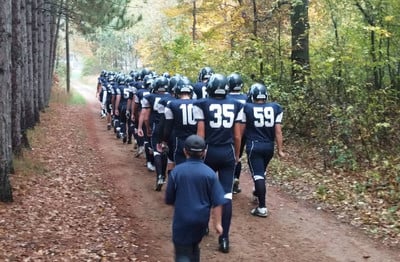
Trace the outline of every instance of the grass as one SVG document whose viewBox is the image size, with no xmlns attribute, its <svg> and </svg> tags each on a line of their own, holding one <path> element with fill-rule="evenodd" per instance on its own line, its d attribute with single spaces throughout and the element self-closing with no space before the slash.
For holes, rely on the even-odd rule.
<svg viewBox="0 0 400 262">
<path fill-rule="evenodd" d="M 83 96 L 71 89 L 69 93 L 66 92 L 66 89 L 62 88 L 58 86 L 54 86 L 52 90 L 52 94 L 51 101 L 57 103 L 59 103 L 67 105 L 83 105 L 87 104 Z"/>
<path fill-rule="evenodd" d="M 77 93 L 72 91 L 70 95 L 69 104 L 76 105 L 85 105 L 86 103 L 85 99 L 84 98 L 84 97 Z"/>
<path fill-rule="evenodd" d="M 47 171 L 43 163 L 41 163 L 38 161 L 34 159 L 32 159 L 28 157 L 15 157 L 13 160 L 13 164 L 16 171 L 18 173 L 22 175 L 26 176 L 34 174 L 40 175 L 44 175 L 48 172 Z"/>
</svg>

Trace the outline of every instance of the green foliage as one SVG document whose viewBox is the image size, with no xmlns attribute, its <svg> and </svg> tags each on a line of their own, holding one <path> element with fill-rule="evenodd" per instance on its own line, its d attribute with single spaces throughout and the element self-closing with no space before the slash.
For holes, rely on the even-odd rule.
<svg viewBox="0 0 400 262">
<path fill-rule="evenodd" d="M 92 1 L 88 0 L 75 0 L 73 1 L 68 1 L 68 15 L 72 18 L 71 20 L 75 25 L 78 30 L 84 34 L 89 34 L 95 32 L 95 29 L 107 27 L 115 30 L 119 30 L 133 25 L 135 21 L 132 17 L 127 17 L 127 7 L 131 0 L 115 0 L 111 1 L 101 0 Z"/>
<path fill-rule="evenodd" d="M 78 93 L 76 92 L 72 92 L 69 100 L 69 104 L 76 105 L 85 105 L 86 103 L 86 101 L 84 97 Z"/>
<path fill-rule="evenodd" d="M 389 157 L 400 153 L 400 140 L 395 132 L 400 129 L 399 117 L 400 81 L 399 73 L 400 55 L 400 30 L 397 24 L 400 3 L 394 0 L 384 1 L 356 1 L 359 5 L 349 0 L 339 1 L 327 0 L 310 2 L 309 10 L 310 26 L 309 31 L 310 41 L 311 74 L 305 84 L 291 84 L 291 62 L 290 5 L 277 6 L 269 1 L 257 1 L 257 25 L 253 16 L 252 1 L 246 0 L 238 4 L 228 4 L 224 1 L 197 1 L 195 36 L 193 36 L 193 5 L 191 1 L 181 1 L 177 7 L 162 9 L 166 15 L 157 26 L 145 19 L 132 29 L 120 34 L 106 30 L 97 30 L 93 37 L 93 45 L 97 58 L 87 62 L 87 73 L 105 68 L 116 68 L 127 69 L 136 63 L 125 63 L 127 55 L 140 59 L 143 64 L 157 71 L 183 74 L 195 81 L 200 67 L 211 66 L 215 71 L 226 74 L 237 71 L 245 80 L 245 90 L 255 81 L 262 81 L 268 85 L 271 99 L 279 102 L 285 109 L 284 131 L 287 141 L 294 139 L 318 148 L 326 168 L 363 172 L 368 169 L 382 167 L 382 161 L 389 161 L 390 165 L 377 172 L 395 179 L 391 171 L 400 161 Z M 127 36 L 133 37 L 131 48 L 126 50 Z M 362 185 L 358 189 L 368 190 L 368 184 Z M 301 4 L 305 1 L 295 1 Z"/>
<path fill-rule="evenodd" d="M 89 57 L 85 57 L 84 59 L 84 63 L 82 71 L 82 76 L 96 75 L 97 74 L 102 70 L 104 69 L 101 67 L 99 59 L 95 56 L 91 56 Z"/>
</svg>

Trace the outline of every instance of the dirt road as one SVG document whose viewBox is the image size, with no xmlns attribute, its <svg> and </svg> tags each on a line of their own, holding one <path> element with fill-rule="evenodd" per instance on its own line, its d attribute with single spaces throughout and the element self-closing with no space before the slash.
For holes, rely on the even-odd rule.
<svg viewBox="0 0 400 262">
<path fill-rule="evenodd" d="M 400 251 L 389 249 L 368 238 L 362 233 L 350 226 L 337 221 L 332 215 L 316 209 L 304 202 L 299 202 L 282 192 L 277 187 L 269 186 L 267 204 L 271 215 L 266 219 L 251 216 L 249 212 L 253 205 L 251 201 L 252 182 L 248 173 L 243 173 L 241 180 L 242 193 L 235 195 L 233 202 L 233 218 L 230 237 L 231 251 L 227 254 L 223 254 L 217 251 L 217 237 L 213 231 L 201 242 L 201 251 L 202 261 L 316 261 L 400 261 Z M 173 247 L 171 241 L 172 208 L 163 204 L 164 189 L 160 192 L 154 192 L 155 174 L 147 170 L 144 166 L 145 162 L 143 158 L 135 158 L 133 146 L 124 144 L 116 139 L 112 131 L 107 131 L 105 121 L 99 118 L 99 105 L 94 96 L 94 86 L 86 86 L 80 83 L 74 83 L 75 87 L 86 99 L 88 103 L 84 116 L 87 132 L 91 141 L 106 162 L 102 171 L 106 177 L 110 177 L 110 186 L 117 189 L 118 195 L 114 197 L 120 215 L 132 218 L 136 227 L 141 244 L 147 248 L 142 249 L 144 257 L 139 257 L 139 261 L 172 261 L 173 253 Z"/>
</svg>

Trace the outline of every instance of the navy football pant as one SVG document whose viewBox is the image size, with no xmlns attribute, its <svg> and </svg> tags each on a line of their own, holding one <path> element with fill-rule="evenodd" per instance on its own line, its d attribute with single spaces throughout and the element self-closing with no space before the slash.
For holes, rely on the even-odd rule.
<svg viewBox="0 0 400 262">
<path fill-rule="evenodd" d="M 258 198 L 259 203 L 259 207 L 266 207 L 265 200 L 266 196 L 265 173 L 268 165 L 273 156 L 274 152 L 274 143 L 268 142 L 248 141 L 246 145 L 246 150 L 249 168 L 253 178 L 255 190 L 255 194 Z"/>
<path fill-rule="evenodd" d="M 222 234 L 221 238 L 228 238 L 229 234 L 230 227 L 232 215 L 232 193 L 234 177 L 235 163 L 235 159 L 234 148 L 232 144 L 228 144 L 224 145 L 214 146 L 212 145 L 208 145 L 207 152 L 205 158 L 205 163 L 215 171 L 218 173 L 218 177 L 221 184 L 225 193 L 225 198 L 228 200 L 226 204 L 223 205 L 222 218 L 223 236 Z"/>
</svg>

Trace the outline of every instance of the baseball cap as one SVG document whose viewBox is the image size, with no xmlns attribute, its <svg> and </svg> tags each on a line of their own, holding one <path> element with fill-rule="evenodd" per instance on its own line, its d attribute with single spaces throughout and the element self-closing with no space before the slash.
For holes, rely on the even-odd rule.
<svg viewBox="0 0 400 262">
<path fill-rule="evenodd" d="M 196 152 L 202 152 L 204 149 L 205 151 L 206 146 L 205 142 L 203 138 L 197 135 L 190 135 L 185 141 L 185 142 L 184 146 L 187 151 Z"/>
</svg>

